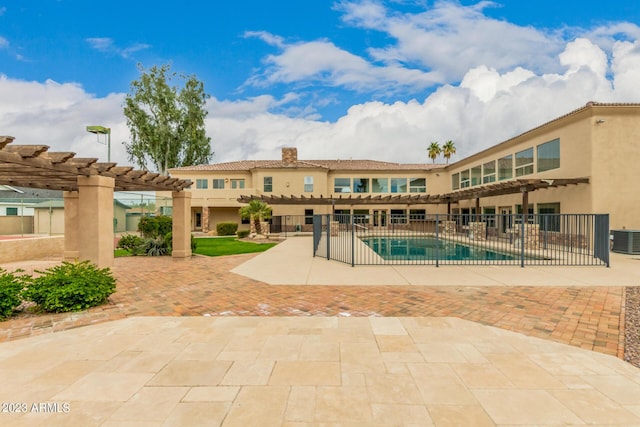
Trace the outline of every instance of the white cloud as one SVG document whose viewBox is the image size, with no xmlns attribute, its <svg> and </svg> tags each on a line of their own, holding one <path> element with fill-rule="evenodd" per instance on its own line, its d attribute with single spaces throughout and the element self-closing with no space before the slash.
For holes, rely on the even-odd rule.
<svg viewBox="0 0 640 427">
<path fill-rule="evenodd" d="M 109 53 L 118 55 L 124 58 L 129 58 L 132 54 L 141 50 L 148 49 L 150 45 L 142 43 L 136 43 L 128 47 L 124 48 L 119 47 L 115 45 L 114 41 L 110 38 L 100 37 L 94 38 L 88 38 L 84 40 L 94 49 L 104 53 Z"/>
<path fill-rule="evenodd" d="M 0 105 L 0 134 L 15 136 L 15 144 L 42 144 L 50 146 L 50 151 L 75 151 L 78 157 L 96 157 L 105 162 L 108 154 L 106 146 L 97 144 L 95 136 L 86 132 L 85 127 L 89 125 L 103 125 L 112 128 L 112 159 L 123 164 L 128 164 L 126 157 L 120 141 L 127 139 L 129 134 L 122 112 L 123 94 L 113 94 L 103 98 L 96 98 L 85 92 L 78 84 L 60 84 L 50 80 L 43 83 L 11 79 L 0 75 L 0 97 L 3 101 Z"/>
<path fill-rule="evenodd" d="M 283 37 L 277 36 L 265 31 L 248 31 L 244 33 L 245 38 L 253 37 L 258 38 L 262 40 L 266 43 L 270 45 L 282 48 L 285 46 Z"/>
<path fill-rule="evenodd" d="M 110 51 L 115 49 L 114 44 L 112 39 L 108 38 L 87 38 L 86 40 L 89 45 L 93 48 L 99 51 L 106 52 Z"/>
<path fill-rule="evenodd" d="M 632 42 L 617 42 L 613 48 L 613 52 L 612 71 L 614 75 L 613 82 L 615 89 L 615 99 L 619 101 L 640 100 L 640 85 L 637 83 L 640 82 L 640 41 Z"/>
<path fill-rule="evenodd" d="M 497 3 L 486 1 L 467 6 L 451 0 L 439 0 L 432 4 L 425 3 L 424 10 L 418 13 L 400 12 L 384 5 L 380 0 L 344 0 L 333 7 L 342 14 L 341 18 L 346 25 L 370 31 L 379 32 L 391 40 L 386 46 L 369 48 L 365 55 L 350 52 L 328 40 L 287 43 L 284 38 L 265 32 L 247 32 L 246 36 L 257 37 L 282 51 L 264 58 L 265 67 L 246 82 L 257 87 L 266 87 L 278 83 L 295 84 L 302 88 L 316 85 L 386 95 L 397 93 L 415 93 L 440 84 L 460 82 L 469 70 L 486 68 L 501 73 L 508 73 L 518 68 L 541 74 L 556 74 L 571 66 L 577 71 L 580 67 L 597 68 L 596 73 L 601 74 L 603 68 L 607 68 L 607 57 L 618 40 L 640 39 L 640 27 L 632 23 L 622 22 L 599 26 L 593 29 L 583 28 L 542 29 L 519 25 L 486 16 L 484 10 L 490 7 L 500 7 Z M 567 38 L 578 38 L 572 45 L 566 46 Z"/>
<path fill-rule="evenodd" d="M 1 36 L 0 37 L 0 49 L 8 48 L 9 46 L 9 41 L 5 38 Z"/>
<path fill-rule="evenodd" d="M 484 102 L 488 102 L 496 96 L 500 91 L 507 91 L 535 75 L 533 72 L 519 67 L 512 71 L 501 75 L 494 69 L 490 69 L 485 66 L 480 66 L 468 71 L 459 86 L 468 89 L 474 95 Z"/>
<path fill-rule="evenodd" d="M 590 41 L 584 38 L 580 38 L 568 43 L 566 49 L 559 55 L 560 63 L 564 66 L 569 68 L 569 73 L 576 72 L 584 67 L 589 69 L 598 75 L 605 76 L 608 67 L 606 54 L 597 46 Z"/>
<path fill-rule="evenodd" d="M 329 41 L 314 41 L 295 44 L 283 45 L 283 52 L 278 55 L 270 55 L 265 60 L 267 66 L 263 73 L 253 77 L 246 83 L 261 87 L 279 83 L 295 83 L 300 82 L 319 84 L 327 86 L 341 87 L 357 91 L 390 91 L 402 89 L 423 89 L 431 86 L 442 79 L 435 73 L 429 73 L 414 69 L 409 69 L 396 65 L 382 66 L 375 66 L 364 59 L 339 48 Z"/>
<path fill-rule="evenodd" d="M 503 72 L 484 66 L 472 68 L 464 75 L 460 85 L 444 85 L 425 99 L 396 103 L 368 102 L 352 106 L 345 115 L 335 122 L 324 122 L 303 116 L 293 117 L 271 113 L 275 109 L 283 108 L 298 95 L 292 92 L 280 98 L 267 95 L 239 101 L 218 100 L 212 97 L 207 104 L 209 115 L 206 122 L 208 133 L 212 138 L 216 162 L 250 159 L 278 159 L 281 146 L 298 146 L 299 158 L 366 158 L 405 162 L 430 162 L 425 152 L 429 141 L 453 140 L 458 148 L 454 161 L 507 139 L 581 106 L 591 100 L 603 102 L 614 101 L 640 102 L 640 92 L 636 83 L 640 78 L 640 49 L 637 42 L 620 42 L 615 45 L 611 68 L 603 66 L 602 50 L 588 41 L 577 40 L 568 44 L 556 60 L 564 72 L 542 74 L 520 67 Z M 114 94 L 104 98 L 96 98 L 75 84 L 61 84 L 51 81 L 41 83 L 15 80 L 2 76 L 0 80 L 0 98 L 5 100 L 0 106 L 0 134 L 14 135 L 18 144 L 47 144 L 57 151 L 76 151 L 79 157 L 106 157 L 106 148 L 96 143 L 95 136 L 85 133 L 85 126 L 91 124 L 113 127 L 112 158 L 122 164 L 128 164 L 121 142 L 129 137 L 122 111 L 123 94 Z"/>
<path fill-rule="evenodd" d="M 380 31 L 395 39 L 395 43 L 382 48 L 370 49 L 370 55 L 379 60 L 412 63 L 443 74 L 447 82 L 456 82 L 471 68 L 482 65 L 499 70 L 506 70 L 519 65 L 536 70 L 547 70 L 554 65 L 551 59 L 562 48 L 562 40 L 559 34 L 539 30 L 532 27 L 525 27 L 487 17 L 483 13 L 483 9 L 495 5 L 491 2 L 483 2 L 470 6 L 463 6 L 453 1 L 436 1 L 432 7 L 426 7 L 423 13 L 400 13 L 384 9 L 377 1 L 343 2 L 341 8 L 345 13 L 342 20 L 352 25 L 369 30 Z"/>
<path fill-rule="evenodd" d="M 523 67 L 516 67 L 503 72 L 484 66 L 472 67 L 462 78 L 461 85 L 444 85 L 423 101 L 397 102 L 390 104 L 371 102 L 353 106 L 335 124 L 269 114 L 269 105 L 262 100 L 241 104 L 246 112 L 250 105 L 254 110 L 238 118 L 231 115 L 221 117 L 211 114 L 208 120 L 208 128 L 215 142 L 216 161 L 227 161 L 249 158 L 279 158 L 280 147 L 284 145 L 297 145 L 300 158 L 368 158 L 406 162 L 428 162 L 425 149 L 430 141 L 454 140 L 458 148 L 455 160 L 496 144 L 580 107 L 589 101 L 610 102 L 623 100 L 627 102 L 640 102 L 640 92 L 636 83 L 640 77 L 640 50 L 637 43 L 621 42 L 615 45 L 612 67 L 609 67 L 603 50 L 587 40 L 579 39 L 566 44 L 555 60 L 557 68 L 565 71 L 556 73 L 537 73 Z"/>
<path fill-rule="evenodd" d="M 282 51 L 266 58 L 266 69 L 248 83 L 266 86 L 283 83 L 291 85 L 290 91 L 282 96 L 263 95 L 237 101 L 209 98 L 207 130 L 213 141 L 216 162 L 250 159 L 278 159 L 281 146 L 298 146 L 299 158 L 365 158 L 404 162 L 430 162 L 425 151 L 430 141 L 454 140 L 458 149 L 454 161 L 505 140 L 592 101 L 640 102 L 640 41 L 632 37 L 639 28 L 633 24 L 614 24 L 591 30 L 571 29 L 581 36 L 567 42 L 560 35 L 485 17 L 481 11 L 492 3 L 482 2 L 470 7 L 442 1 L 419 15 L 391 13 L 377 1 L 343 2 L 336 7 L 343 12 L 345 22 L 369 30 L 379 30 L 396 40 L 395 44 L 369 51 L 370 59 L 347 51 L 327 40 L 293 43 L 266 32 L 247 32 L 246 37 L 257 37 Z M 129 137 L 122 109 L 124 93 L 96 99 L 79 85 L 52 82 L 28 82 L 0 76 L 0 134 L 16 136 L 16 144 L 47 144 L 57 151 L 76 151 L 79 157 L 106 157 L 106 149 L 84 130 L 87 124 L 112 127 L 112 159 L 120 163 L 128 164 L 121 142 Z M 313 106 L 297 106 L 301 99 L 308 100 L 313 94 L 305 93 L 306 85 L 316 84 L 374 93 L 402 88 L 413 93 L 441 81 L 447 82 L 428 96 L 405 102 L 367 102 L 351 106 L 345 115 L 334 122 L 319 121 Z M 107 38 L 87 39 L 95 49 L 106 52 L 125 52 Z"/>
</svg>

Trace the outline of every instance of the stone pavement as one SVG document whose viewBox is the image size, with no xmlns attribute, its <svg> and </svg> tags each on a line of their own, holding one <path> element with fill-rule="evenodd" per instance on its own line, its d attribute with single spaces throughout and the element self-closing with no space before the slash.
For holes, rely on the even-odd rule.
<svg viewBox="0 0 640 427">
<path fill-rule="evenodd" d="M 546 426 L 579 425 L 640 426 L 640 370 L 616 358 L 455 318 L 413 317 L 200 317 L 134 317 L 97 325 L 6 342 L 0 345 L 0 399 L 7 411 L 0 414 L 0 424 L 11 426 L 226 426 L 387 426 L 408 425 L 431 426 Z"/>
<path fill-rule="evenodd" d="M 117 258 L 113 271 L 119 286 L 107 305 L 79 313 L 19 317 L 0 323 L 0 401 L 20 404 L 1 409 L 29 409 L 23 414 L 0 412 L 0 425 L 126 426 L 131 425 L 437 425 L 640 425 L 640 370 L 620 360 L 623 352 L 624 285 L 638 286 L 633 273 L 620 275 L 627 280 L 611 285 L 619 270 L 587 268 L 583 276 L 558 270 L 558 283 L 536 284 L 549 274 L 531 269 L 532 282 L 517 286 L 513 278 L 527 269 L 468 266 L 464 273 L 452 267 L 430 267 L 390 270 L 351 269 L 329 285 L 314 284 L 343 271 L 333 263 L 301 256 L 294 238 L 263 254 L 215 258 L 197 257 L 185 261 L 143 257 Z M 280 283 L 290 270 L 299 284 L 275 286 L 237 272 L 248 272 Z M 423 286 L 419 275 L 431 276 L 439 286 Z M 441 281 L 450 274 L 447 287 Z M 29 269 L 46 268 L 46 263 Z"/>
<path fill-rule="evenodd" d="M 455 317 L 621 357 L 623 353 L 623 286 L 617 286 L 470 286 L 352 285 L 298 285 L 274 286 L 231 272 L 247 262 L 255 260 L 255 254 L 216 258 L 196 257 L 186 261 L 175 261 L 167 257 L 150 258 L 144 257 L 117 258 L 113 270 L 118 282 L 117 292 L 110 298 L 110 303 L 81 313 L 22 316 L 0 323 L 0 342 L 8 340 L 133 316 L 372 316 L 403 317 L 420 316 Z M 436 267 L 422 267 L 428 274 Z M 519 267 L 502 267 L 518 272 Z M 439 273 L 448 267 L 441 267 Z"/>
</svg>

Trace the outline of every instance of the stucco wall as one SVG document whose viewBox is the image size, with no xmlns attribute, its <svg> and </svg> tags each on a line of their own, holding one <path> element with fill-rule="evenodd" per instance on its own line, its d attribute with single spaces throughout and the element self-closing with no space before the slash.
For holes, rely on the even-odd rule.
<svg viewBox="0 0 640 427">
<path fill-rule="evenodd" d="M 64 250 L 64 236 L 52 236 L 50 237 L 37 237 L 20 239 L 4 240 L 0 240 L 0 263 L 4 263 L 31 260 L 35 260 L 50 257 L 62 257 Z"/>
<path fill-rule="evenodd" d="M 33 233 L 34 216 L 0 216 L 0 235 L 23 234 L 29 234 Z"/>
<path fill-rule="evenodd" d="M 640 190 L 638 186 L 638 172 L 640 165 L 640 112 L 635 109 L 621 107 L 615 108 L 603 108 L 595 109 L 592 120 L 593 134 L 593 156 L 591 162 L 593 173 L 591 181 L 591 185 L 594 196 L 593 201 L 593 213 L 611 213 L 610 229 L 640 229 Z M 604 120 L 600 124 L 597 120 Z"/>
</svg>

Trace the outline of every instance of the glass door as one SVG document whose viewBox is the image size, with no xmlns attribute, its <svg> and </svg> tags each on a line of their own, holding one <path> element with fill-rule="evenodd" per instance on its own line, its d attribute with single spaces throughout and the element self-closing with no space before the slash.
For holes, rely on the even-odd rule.
<svg viewBox="0 0 640 427">
<path fill-rule="evenodd" d="M 512 217 L 512 211 L 511 207 L 500 207 L 499 210 L 500 214 L 498 220 L 499 221 L 498 228 L 501 236 L 505 236 L 508 233 L 510 233 L 513 226 Z"/>
</svg>

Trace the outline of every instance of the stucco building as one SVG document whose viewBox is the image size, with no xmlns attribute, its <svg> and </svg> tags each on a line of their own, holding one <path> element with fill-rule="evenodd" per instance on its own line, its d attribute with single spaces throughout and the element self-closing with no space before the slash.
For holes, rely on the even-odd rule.
<svg viewBox="0 0 640 427">
<path fill-rule="evenodd" d="M 310 219 L 313 214 L 346 213 L 357 215 L 371 227 L 385 227 L 397 217 L 400 222 L 403 216 L 440 213 L 467 214 L 497 214 L 522 213 L 524 205 L 529 213 L 609 213 L 611 229 L 640 229 L 640 194 L 634 172 L 640 163 L 640 104 L 607 104 L 591 102 L 567 114 L 468 157 L 450 164 L 403 164 L 373 160 L 308 160 L 298 158 L 297 148 L 285 147 L 280 160 L 251 160 L 178 168 L 170 170 L 172 177 L 192 180 L 191 218 L 192 230 L 214 230 L 217 223 L 225 221 L 241 222 L 238 212 L 244 201 L 254 198 L 264 199 L 272 206 L 274 216 L 303 215 Z"/>
</svg>

